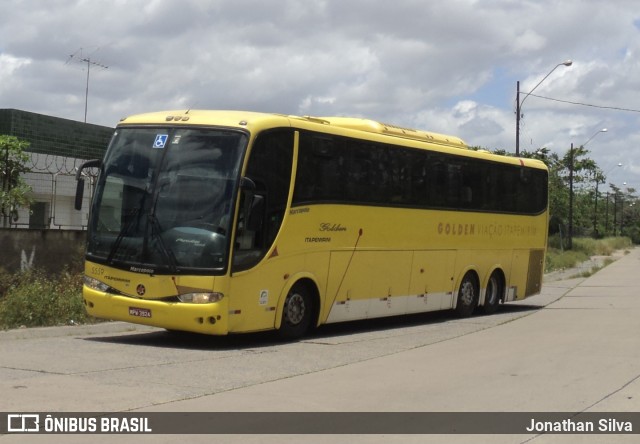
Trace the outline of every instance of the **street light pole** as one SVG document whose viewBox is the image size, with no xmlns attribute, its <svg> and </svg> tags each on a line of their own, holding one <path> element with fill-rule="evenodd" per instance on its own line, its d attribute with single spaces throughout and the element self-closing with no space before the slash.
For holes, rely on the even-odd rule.
<svg viewBox="0 0 640 444">
<path fill-rule="evenodd" d="M 614 197 L 613 218 L 613 237 L 617 236 L 616 232 L 617 228 L 617 207 L 618 195 L 619 191 L 616 189 L 614 189 Z"/>
<path fill-rule="evenodd" d="M 594 238 L 597 238 L 598 236 L 597 220 L 598 216 L 597 210 L 599 181 L 600 177 L 596 173 L 596 183 L 594 201 Z M 622 167 L 623 165 L 622 163 L 618 163 L 617 165 L 610 169 L 607 173 L 602 176 L 604 184 L 606 180 L 607 175 L 611 173 L 616 167 Z M 608 219 L 605 225 L 605 236 L 607 231 Z M 608 208 L 608 196 L 607 198 L 607 210 Z"/>
<path fill-rule="evenodd" d="M 519 150 L 520 130 L 521 109 L 520 96 L 520 81 L 517 81 L 516 107 L 516 156 L 519 157 Z"/>
<path fill-rule="evenodd" d="M 520 131 L 521 109 L 523 104 L 527 97 L 532 94 L 534 90 L 560 66 L 566 66 L 568 67 L 572 65 L 572 60 L 567 60 L 567 61 L 560 63 L 553 68 L 533 89 L 527 93 L 520 102 L 520 81 L 517 81 L 516 108 L 516 156 L 519 156 L 520 151 L 519 147 L 520 143 Z"/>
<path fill-rule="evenodd" d="M 609 235 L 608 234 L 609 224 L 608 214 L 609 202 L 609 192 L 608 190 L 606 194 L 605 209 L 605 236 Z"/>
<path fill-rule="evenodd" d="M 571 142 L 570 154 L 569 175 L 569 216 L 568 239 L 567 247 L 570 251 L 572 248 L 573 226 L 573 187 L 574 153 L 574 146 Z"/>
<path fill-rule="evenodd" d="M 575 144 L 571 143 L 570 153 L 569 174 L 569 217 L 568 240 L 568 249 L 572 249 L 573 227 L 573 188 L 574 166 L 574 145 Z M 603 128 L 592 135 L 580 148 L 584 148 L 590 141 L 600 133 L 607 132 L 607 128 Z"/>
</svg>

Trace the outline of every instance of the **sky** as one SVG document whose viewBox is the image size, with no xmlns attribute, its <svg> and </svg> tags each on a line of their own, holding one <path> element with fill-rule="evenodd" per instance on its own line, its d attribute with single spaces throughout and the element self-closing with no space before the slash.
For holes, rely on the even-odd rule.
<svg viewBox="0 0 640 444">
<path fill-rule="evenodd" d="M 114 127 L 122 117 L 143 112 L 176 109 L 234 109 L 299 115 L 364 117 L 387 123 L 458 136 L 472 146 L 515 151 L 516 85 L 520 81 L 522 109 L 520 150 L 535 151 L 544 147 L 563 156 L 572 144 L 585 146 L 611 183 L 640 189 L 640 9 L 636 0 L 538 0 L 396 0 L 390 1 L 352 0 L 3 0 L 0 18 L 0 106 L 82 121 L 87 103 L 87 122 Z M 89 73 L 88 101 L 84 101 Z M 571 59 L 569 67 L 560 64 Z"/>
</svg>

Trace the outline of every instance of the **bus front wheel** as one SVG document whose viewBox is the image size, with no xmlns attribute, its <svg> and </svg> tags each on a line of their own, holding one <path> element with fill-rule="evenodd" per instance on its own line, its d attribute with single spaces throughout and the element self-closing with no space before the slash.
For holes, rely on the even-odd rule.
<svg viewBox="0 0 640 444">
<path fill-rule="evenodd" d="M 311 295 L 306 287 L 301 284 L 296 284 L 291 289 L 287 295 L 284 305 L 283 310 L 281 325 L 278 331 L 281 338 L 289 340 L 300 338 L 306 334 L 310 327 L 312 318 L 313 304 Z"/>
<path fill-rule="evenodd" d="M 455 310 L 456 314 L 461 317 L 466 317 L 471 316 L 477 305 L 479 296 L 479 287 L 475 274 L 471 272 L 467 272 L 463 278 L 458 291 L 457 302 Z"/>
</svg>

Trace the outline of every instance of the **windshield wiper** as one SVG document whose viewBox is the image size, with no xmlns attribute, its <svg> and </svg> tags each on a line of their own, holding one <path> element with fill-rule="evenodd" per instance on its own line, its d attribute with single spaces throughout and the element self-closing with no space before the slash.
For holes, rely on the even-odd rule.
<svg viewBox="0 0 640 444">
<path fill-rule="evenodd" d="M 151 226 L 151 233 L 153 237 L 157 240 L 157 244 L 158 248 L 162 254 L 165 258 L 171 272 L 176 274 L 178 270 L 177 261 L 173 252 L 170 248 L 168 248 L 161 235 L 162 229 L 160 223 L 155 215 L 155 212 L 151 212 L 148 218 Z"/>
<path fill-rule="evenodd" d="M 139 220 L 139 215 L 141 211 L 143 211 L 148 194 L 148 188 L 147 190 L 143 190 L 143 192 L 138 205 L 131 209 L 129 216 L 130 218 L 127 222 L 122 228 L 117 237 L 113 245 L 107 258 L 107 262 L 112 264 L 114 256 L 119 249 L 121 243 L 123 239 L 131 230 L 137 220 Z"/>
<path fill-rule="evenodd" d="M 141 206 L 132 209 L 129 215 L 130 218 L 120 231 L 114 242 L 112 247 L 107 258 L 107 262 L 111 264 L 113 263 L 113 259 L 116 253 L 119 249 L 121 243 L 125 236 L 129 233 L 141 210 Z"/>
</svg>

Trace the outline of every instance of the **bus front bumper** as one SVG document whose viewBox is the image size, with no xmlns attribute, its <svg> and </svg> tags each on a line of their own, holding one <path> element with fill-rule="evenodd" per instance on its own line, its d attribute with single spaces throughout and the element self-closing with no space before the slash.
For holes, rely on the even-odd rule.
<svg viewBox="0 0 640 444">
<path fill-rule="evenodd" d="M 200 304 L 160 301 L 140 299 L 104 293 L 84 286 L 83 291 L 84 303 L 88 314 L 95 317 L 110 320 L 115 320 L 164 328 L 169 330 L 184 331 L 213 335 L 226 335 L 228 331 L 228 313 L 226 300 L 214 303 Z"/>
</svg>

